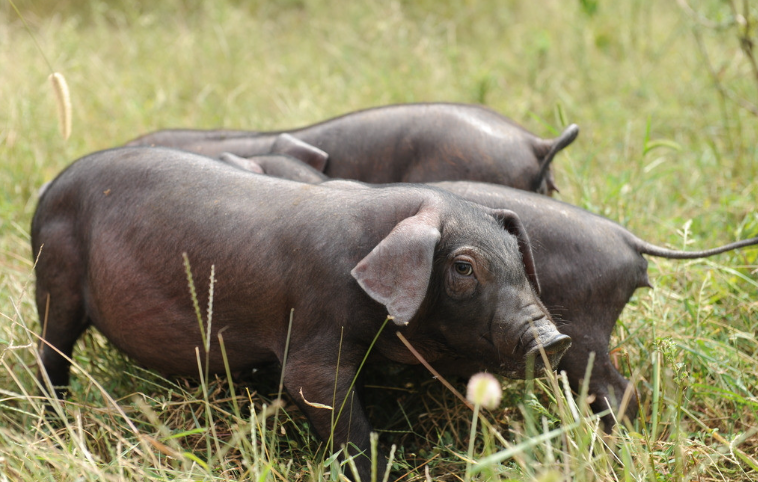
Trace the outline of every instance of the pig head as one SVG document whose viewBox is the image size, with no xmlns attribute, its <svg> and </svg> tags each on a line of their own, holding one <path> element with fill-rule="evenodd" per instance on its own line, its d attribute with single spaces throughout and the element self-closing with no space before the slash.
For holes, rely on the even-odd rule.
<svg viewBox="0 0 758 482">
<path fill-rule="evenodd" d="M 361 401 L 351 388 L 365 354 L 388 316 L 393 320 L 377 339 L 371 356 L 377 361 L 418 363 L 393 333 L 399 330 L 427 360 L 460 359 L 509 376 L 523 376 L 525 364 L 542 346 L 551 364 L 557 364 L 571 340 L 558 332 L 538 297 L 539 283 L 528 237 L 517 215 L 508 210 L 485 208 L 430 187 L 412 186 L 373 188 L 340 180 L 315 186 L 252 174 L 208 158 L 170 149 L 122 148 L 92 154 L 74 163 L 55 179 L 41 197 L 32 222 L 32 252 L 40 257 L 36 266 L 36 299 L 40 317 L 46 321 L 39 374 L 41 386 L 63 391 L 69 380 L 69 364 L 59 351 L 70 358 L 75 341 L 88 326 L 94 326 L 119 349 L 141 363 L 165 374 L 196 375 L 196 347 L 202 347 L 200 331 L 188 290 L 182 254 L 189 260 L 201 306 L 208 303 L 211 267 L 215 269 L 212 325 L 208 320 L 210 372 L 225 373 L 217 335 L 223 332 L 229 368 L 241 372 L 265 363 L 283 363 L 288 335 L 290 340 L 283 385 L 306 414 L 320 437 L 356 455 L 357 476 L 369 481 L 369 424 Z M 334 406 L 335 424 L 330 412 L 312 403 Z M 343 402 L 350 408 L 336 415 Z M 541 369 L 541 356 L 534 363 Z"/>
<path fill-rule="evenodd" d="M 254 132 L 223 130 L 164 130 L 144 135 L 129 142 L 129 146 L 162 146 L 178 148 L 214 157 L 226 152 L 242 157 L 273 153 L 292 154 L 292 150 L 300 152 L 306 147 L 294 145 L 296 141 L 319 150 L 308 163 L 330 177 L 352 179 L 374 183 L 468 180 L 490 182 L 549 195 L 556 188 L 550 167 L 554 156 L 577 137 L 579 130 L 576 125 L 569 126 L 557 139 L 541 139 L 502 115 L 481 106 L 462 104 L 430 103 L 393 105 L 358 111 L 303 128 L 274 132 Z"/>
</svg>

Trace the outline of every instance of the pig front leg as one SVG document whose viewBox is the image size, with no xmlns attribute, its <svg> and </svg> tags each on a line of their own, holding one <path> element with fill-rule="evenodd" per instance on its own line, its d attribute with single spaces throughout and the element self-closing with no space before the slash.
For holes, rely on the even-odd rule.
<svg viewBox="0 0 758 482">
<path fill-rule="evenodd" d="M 350 389 L 362 357 L 352 356 L 343 352 L 340 360 L 338 373 L 336 353 L 315 353 L 291 353 L 287 361 L 284 382 L 286 388 L 292 397 L 308 418 L 321 439 L 327 441 L 332 438 L 334 450 L 339 450 L 342 446 L 346 447 L 348 455 L 355 456 L 354 462 L 362 482 L 371 480 L 371 468 L 370 433 L 372 429 L 356 390 L 358 382 Z M 383 474 L 386 464 L 384 458 L 380 456 L 377 462 L 379 474 Z M 332 414 L 336 422 L 332 428 Z M 323 406 L 333 406 L 333 411 Z M 344 401 L 344 407 L 339 414 Z"/>
<path fill-rule="evenodd" d="M 590 406 L 596 414 L 612 407 L 617 420 L 621 422 L 625 416 L 633 421 L 637 414 L 638 404 L 636 393 L 628 380 L 621 375 L 612 364 L 608 350 L 608 342 L 603 343 L 592 340 L 586 341 L 576 334 L 572 334 L 573 339 L 580 339 L 579 343 L 575 343 L 566 353 L 559 364 L 558 370 L 565 370 L 572 389 L 580 392 L 591 352 L 596 353 L 589 380 L 588 393 L 596 397 Z M 606 431 L 610 432 L 615 424 L 614 416 L 608 414 L 603 417 L 603 424 Z M 625 396 L 626 390 L 632 390 L 627 399 L 625 413 L 619 413 L 619 409 Z"/>
</svg>

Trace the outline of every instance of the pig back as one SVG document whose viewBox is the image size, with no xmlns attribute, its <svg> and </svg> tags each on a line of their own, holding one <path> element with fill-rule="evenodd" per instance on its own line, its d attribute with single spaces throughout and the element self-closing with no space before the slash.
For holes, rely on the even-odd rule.
<svg viewBox="0 0 758 482">
<path fill-rule="evenodd" d="M 547 150 L 543 141 L 500 114 L 479 106 L 459 104 L 432 103 L 392 105 L 355 112 L 292 132 L 294 136 L 329 153 L 325 174 L 334 178 L 354 179 L 374 183 L 440 181 L 450 179 L 467 179 L 511 185 L 521 189 L 533 189 L 525 179 L 532 179 L 540 167 L 536 153 L 544 154 Z"/>
</svg>

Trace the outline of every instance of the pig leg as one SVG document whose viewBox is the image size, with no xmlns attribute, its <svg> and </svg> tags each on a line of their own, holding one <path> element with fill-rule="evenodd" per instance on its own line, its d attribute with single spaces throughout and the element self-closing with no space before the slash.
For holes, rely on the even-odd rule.
<svg viewBox="0 0 758 482">
<path fill-rule="evenodd" d="M 37 377 L 44 392 L 49 391 L 45 378 L 45 372 L 54 388 L 54 394 L 60 398 L 65 397 L 69 381 L 70 363 L 62 354 L 70 358 L 76 341 L 89 325 L 90 321 L 85 312 L 83 293 L 80 280 L 82 263 L 68 233 L 57 230 L 48 238 L 55 241 L 48 242 L 41 250 L 37 264 L 36 301 L 42 332 L 39 344 L 40 364 Z"/>
<path fill-rule="evenodd" d="M 354 461 L 361 480 L 370 480 L 371 467 L 370 452 L 370 437 L 371 427 L 355 388 L 349 390 L 361 359 L 353 360 L 346 352 L 341 355 L 335 398 L 335 375 L 337 375 L 337 364 L 336 353 L 331 361 L 331 354 L 326 354 L 322 351 L 317 354 L 309 353 L 295 354 L 291 353 L 287 362 L 284 380 L 285 386 L 302 411 L 306 414 L 318 435 L 325 441 L 332 438 L 335 451 L 345 445 L 348 455 L 355 456 Z M 332 411 L 313 404 L 334 405 L 335 427 L 331 427 Z M 381 457 L 378 461 L 379 474 L 383 474 L 386 463 Z M 338 419 L 336 418 L 344 400 L 348 400 Z"/>
<path fill-rule="evenodd" d="M 67 357 L 71 358 L 75 342 L 89 325 L 80 294 L 70 289 L 70 284 L 64 283 L 45 290 L 44 282 L 37 282 L 37 306 L 43 328 L 39 349 L 41 364 L 38 370 L 38 379 L 44 391 L 48 391 L 44 376 L 46 372 L 58 398 L 65 398 L 69 381 L 70 363 L 61 353 Z"/>
</svg>

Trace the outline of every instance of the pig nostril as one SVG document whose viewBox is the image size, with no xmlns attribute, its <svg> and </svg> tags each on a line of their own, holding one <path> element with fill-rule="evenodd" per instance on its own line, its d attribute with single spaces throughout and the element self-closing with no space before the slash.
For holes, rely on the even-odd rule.
<svg viewBox="0 0 758 482">
<path fill-rule="evenodd" d="M 555 337 L 548 343 L 542 346 L 544 350 L 547 355 L 551 355 L 565 352 L 570 346 L 572 342 L 571 338 L 568 335 L 560 334 Z"/>
</svg>

